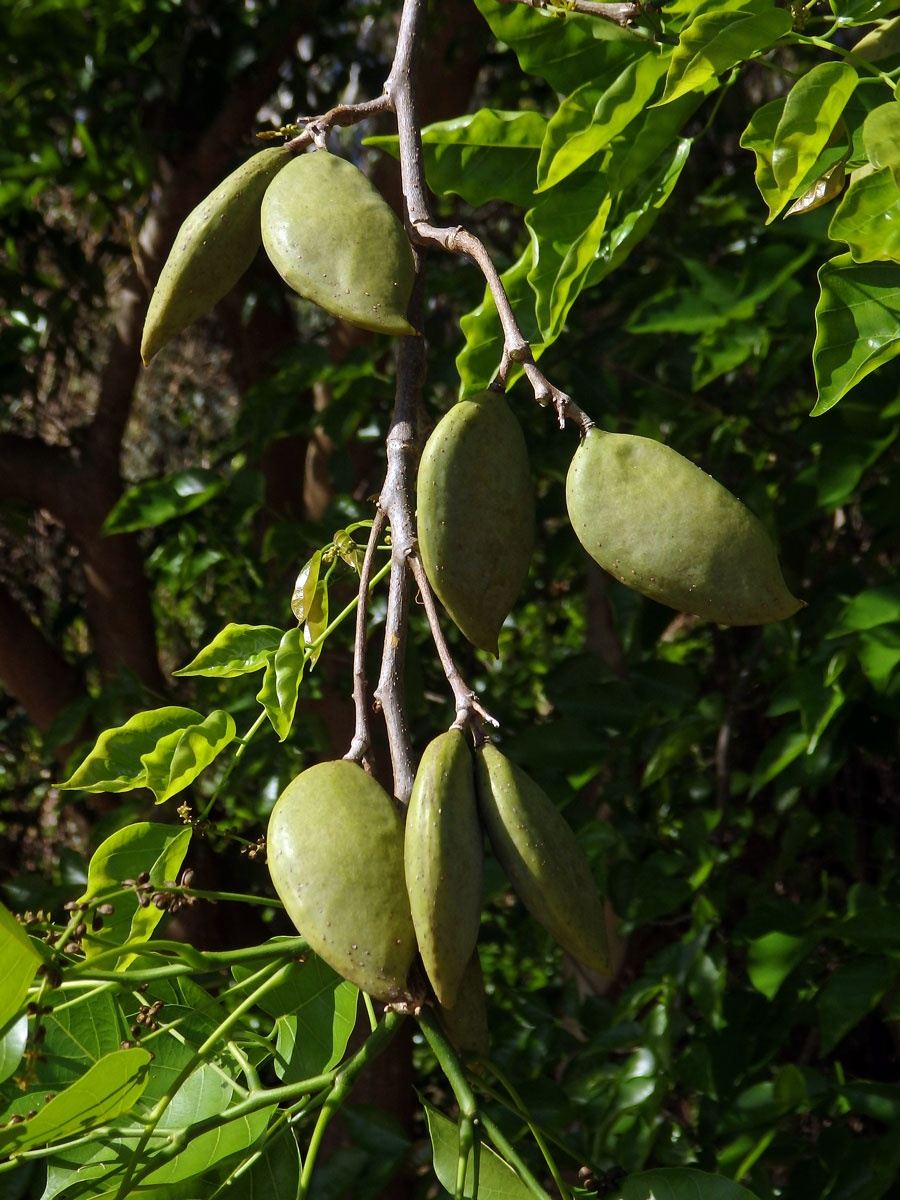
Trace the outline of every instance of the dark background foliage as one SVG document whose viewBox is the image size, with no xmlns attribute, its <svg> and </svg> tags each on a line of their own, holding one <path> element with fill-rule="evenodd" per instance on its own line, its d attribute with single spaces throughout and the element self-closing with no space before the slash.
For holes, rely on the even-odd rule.
<svg viewBox="0 0 900 1200">
<path fill-rule="evenodd" d="M 767 628 L 719 629 L 661 608 L 618 586 L 588 561 L 566 524 L 563 481 L 578 436 L 513 389 L 532 455 L 540 534 L 529 583 L 502 635 L 499 664 L 447 632 L 465 675 L 501 722 L 502 744 L 563 806 L 605 882 L 619 924 L 614 977 L 582 976 L 520 912 L 494 865 L 481 943 L 496 1056 L 541 1124 L 564 1135 L 596 1172 L 687 1164 L 741 1179 L 759 1195 L 865 1200 L 894 1194 L 900 1162 L 900 934 L 897 842 L 900 613 L 898 562 L 900 368 L 890 362 L 817 419 L 811 361 L 818 266 L 827 254 L 828 209 L 769 225 L 740 136 L 755 108 L 788 86 L 767 64 L 745 66 L 727 92 L 701 105 L 682 131 L 696 141 L 672 199 L 626 264 L 582 297 L 540 365 L 604 427 L 661 438 L 701 464 L 752 507 L 776 536 L 789 585 L 809 606 L 793 620 Z M 379 92 L 393 52 L 394 6 L 365 0 L 307 4 L 53 0 L 4 4 L 0 186 L 0 827 L 3 901 L 14 911 L 54 907 L 81 890 L 91 850 L 114 829 L 155 814 L 149 792 L 75 797 L 54 788 L 104 728 L 162 702 L 251 713 L 257 682 L 172 677 L 228 621 L 289 626 L 290 589 L 302 563 L 350 522 L 366 518 L 381 482 L 394 367 L 388 342 L 339 325 L 286 293 L 263 260 L 217 310 L 142 370 L 137 352 L 148 292 L 183 216 L 252 149 L 254 131 Z M 352 732 L 350 632 L 342 628 L 305 681 L 290 738 L 253 741 L 221 795 L 216 824 L 193 854 L 203 887 L 270 894 L 265 870 L 239 850 L 259 835 L 280 788 L 306 763 L 342 755 Z M 472 4 L 452 0 L 430 15 L 422 101 L 426 123 L 484 107 L 552 114 L 563 84 L 523 74 Z M 395 1171 L 394 1194 L 411 1194 L 420 1128 L 387 1084 L 363 1094 L 316 1185 L 316 1196 L 376 1195 Z M 429 265 L 427 405 L 435 421 L 456 395 L 461 316 L 480 302 L 484 283 L 468 262 L 433 258 Z M 413 615 L 407 681 L 417 749 L 453 718 L 423 617 Z M 442 220 L 472 227 L 506 268 L 527 244 L 521 208 L 500 198 L 474 207 L 448 189 L 436 202 Z M 172 931 L 202 948 L 249 944 L 287 926 L 199 905 L 172 921 Z M 362 142 L 391 128 L 369 122 L 334 139 L 396 202 L 399 182 L 392 158 Z M 353 572 L 341 565 L 333 578 L 332 612 L 354 597 Z M 201 810 L 219 780 L 216 767 L 190 793 Z M 415 1060 L 443 1096 L 425 1049 L 415 1046 Z"/>
</svg>

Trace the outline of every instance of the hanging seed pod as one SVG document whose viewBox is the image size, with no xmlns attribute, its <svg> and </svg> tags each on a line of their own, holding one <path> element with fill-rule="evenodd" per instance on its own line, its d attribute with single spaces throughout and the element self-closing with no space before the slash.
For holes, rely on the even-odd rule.
<svg viewBox="0 0 900 1200">
<path fill-rule="evenodd" d="M 459 402 L 445 414 L 428 439 L 421 458 L 417 488 L 418 541 L 425 571 L 431 586 L 460 630 L 476 646 L 497 656 L 499 631 L 527 577 L 534 540 L 534 499 L 526 444 L 518 421 L 504 396 L 488 391 Z"/>
<path fill-rule="evenodd" d="M 724 487 L 676 451 L 652 439 L 591 429 L 577 450 L 568 473 L 566 491 L 569 516 L 578 539 L 598 564 L 627 586 L 670 607 L 728 625 L 753 625 L 785 619 L 803 606 L 786 588 L 771 539 L 759 520 Z"/>
<path fill-rule="evenodd" d="M 464 1058 L 472 1054 L 486 1058 L 490 1050 L 486 998 L 479 956 L 476 951 L 468 963 L 459 987 L 455 1004 L 451 1009 L 439 1004 L 435 1010 L 437 1018 L 451 1042 Z"/>
<path fill-rule="evenodd" d="M 416 938 L 424 967 L 440 1004 L 453 1008 L 462 977 L 474 953 L 479 930 L 483 890 L 483 837 L 476 807 L 473 759 L 463 731 L 452 729 L 431 741 L 423 755 L 416 775 L 406 817 L 404 851 L 406 883 Z"/>
<path fill-rule="evenodd" d="M 529 776 L 489 743 L 476 751 L 476 781 L 479 807 L 489 840 L 518 897 L 561 947 L 588 968 L 600 971 L 609 970 L 604 904 L 588 864 L 573 831 L 546 794 Z"/>
<path fill-rule="evenodd" d="M 257 153 L 224 180 L 190 213 L 179 230 L 153 293 L 145 320 L 140 356 L 145 364 L 171 339 L 207 312 L 233 288 L 250 265 L 261 244 L 259 215 L 264 192 L 274 177 L 291 158 L 291 152 L 284 147 L 275 147 Z"/>
<path fill-rule="evenodd" d="M 376 781 L 355 763 L 342 760 L 319 764 L 302 772 L 285 788 L 273 809 L 267 829 L 268 867 L 275 889 L 292 921 L 316 953 L 344 977 L 377 999 L 386 1002 L 407 999 L 407 977 L 417 946 L 403 877 L 403 823 L 391 799 Z"/>
<path fill-rule="evenodd" d="M 264 196 L 261 213 L 262 240 L 267 254 L 281 277 L 293 290 L 336 316 L 373 331 L 406 336 L 416 332 L 405 318 L 414 280 L 414 262 L 408 238 L 398 218 L 366 176 L 352 164 L 323 150 L 298 156 L 272 182 Z"/>
</svg>

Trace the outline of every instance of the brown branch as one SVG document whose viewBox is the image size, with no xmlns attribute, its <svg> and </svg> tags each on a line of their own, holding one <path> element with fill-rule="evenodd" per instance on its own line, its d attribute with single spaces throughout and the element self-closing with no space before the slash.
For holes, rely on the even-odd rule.
<svg viewBox="0 0 900 1200">
<path fill-rule="evenodd" d="M 484 741 L 482 721 L 499 728 L 499 723 L 481 704 L 476 694 L 465 682 L 451 656 L 445 639 L 431 588 L 420 557 L 417 553 L 410 557 L 410 565 L 417 584 L 441 664 L 454 696 L 456 711 L 453 727 L 460 728 L 471 726 L 477 743 Z"/>
<path fill-rule="evenodd" d="M 61 445 L 50 445 L 38 438 L 9 433 L 0 436 L 0 499 L 21 503 L 33 509 L 46 509 L 64 523 L 72 508 L 76 471 L 71 449 Z"/>
</svg>

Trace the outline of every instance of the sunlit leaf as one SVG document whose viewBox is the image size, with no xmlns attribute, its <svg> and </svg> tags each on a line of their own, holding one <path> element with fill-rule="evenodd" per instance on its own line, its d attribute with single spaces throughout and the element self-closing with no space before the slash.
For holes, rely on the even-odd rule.
<svg viewBox="0 0 900 1200">
<path fill-rule="evenodd" d="M 4 1027 L 0 1027 L 0 1084 L 9 1078 L 16 1070 L 24 1054 L 28 1035 L 28 1017 L 24 1013 L 21 1017 L 12 1019 Z"/>
<path fill-rule="evenodd" d="M 819 396 L 811 414 L 817 416 L 829 410 L 852 388 L 874 370 L 900 353 L 900 266 L 892 263 L 855 264 L 848 253 L 831 259 L 819 269 L 818 275 L 821 292 L 816 311 L 817 333 L 812 357 Z"/>
<path fill-rule="evenodd" d="M 41 956 L 33 945 L 31 939 L 12 914 L 0 903 L 0 962 L 2 966 L 3 987 L 0 991 L 0 1030 L 4 1027 L 18 1012 L 41 961 Z"/>
<path fill-rule="evenodd" d="M 895 181 L 900 187 L 900 102 L 893 100 L 868 112 L 862 127 L 862 140 L 869 160 L 875 168 L 889 168 L 893 173 Z M 900 17 L 896 23 L 898 27 L 898 37 L 900 37 Z"/>
<path fill-rule="evenodd" d="M 770 740 L 760 755 L 752 775 L 750 792 L 751 796 L 755 795 L 767 784 L 778 776 L 808 748 L 808 736 L 801 730 L 784 730 Z"/>
<path fill-rule="evenodd" d="M 475 208 L 492 201 L 503 201 L 526 208 L 531 202 L 539 153 L 547 125 L 547 118 L 535 111 L 506 111 L 484 108 L 476 112 L 426 126 L 422 131 L 423 151 L 427 183 L 436 194 L 457 194 Z M 386 149 L 396 157 L 399 153 L 399 139 L 393 135 L 366 138 L 363 143 Z"/>
<path fill-rule="evenodd" d="M 815 66 L 795 83 L 787 97 L 774 134 L 771 156 L 772 171 L 777 191 L 773 206 L 770 202 L 770 220 L 788 203 L 824 150 L 858 81 L 855 69 L 844 62 L 827 62 Z"/>
<path fill-rule="evenodd" d="M 308 612 L 306 623 L 303 628 L 303 643 L 307 654 L 310 670 L 314 667 L 320 655 L 324 645 L 323 641 L 316 643 L 328 626 L 328 588 L 326 582 L 321 581 L 316 585 L 315 593 Z"/>
<path fill-rule="evenodd" d="M 95 792 L 121 792 L 146 785 L 147 768 L 143 758 L 152 754 L 160 742 L 192 725 L 199 725 L 205 718 L 195 710 L 174 706 L 167 706 L 138 713 L 122 726 L 106 730 L 99 737 L 94 747 L 68 781 L 56 786 Z"/>
<path fill-rule="evenodd" d="M 643 109 L 652 96 L 665 69 L 665 60 L 650 51 L 632 60 L 622 69 L 618 63 L 610 69 L 608 82 L 593 80 L 577 89 L 562 102 L 547 126 L 537 170 L 538 191 L 544 191 L 557 184 L 610 144 Z"/>
<path fill-rule="evenodd" d="M 854 262 L 868 262 L 882 260 L 900 262 L 900 187 L 891 168 L 886 166 L 878 170 L 861 172 L 854 176 L 830 224 L 828 232 L 830 238 L 848 243 Z M 900 115 L 900 103 L 897 108 Z"/>
<path fill-rule="evenodd" d="M 775 996 L 786 978 L 809 953 L 814 943 L 814 939 L 794 935 L 779 931 L 774 931 L 753 940 L 748 947 L 747 956 L 748 975 L 753 986 L 770 1000 Z"/>
<path fill-rule="evenodd" d="M 853 47 L 854 54 L 870 62 L 876 62 L 888 57 L 900 54 L 900 16 L 882 23 L 861 38 Z"/>
<path fill-rule="evenodd" d="M 867 24 L 883 18 L 900 8 L 900 0 L 829 0 L 831 8 L 840 23 L 848 25 L 854 25 Z"/>
<path fill-rule="evenodd" d="M 158 887 L 168 880 L 174 880 L 183 863 L 191 838 L 192 828 L 141 822 L 136 822 L 117 831 L 104 840 L 91 857 L 85 889 L 81 899 L 86 900 L 122 891 L 122 880 L 134 880 L 146 870 L 152 887 Z M 87 958 L 128 941 L 148 939 L 164 914 L 155 904 L 140 905 L 133 891 L 115 897 L 112 913 L 104 916 L 102 929 L 85 934 L 83 944 Z M 134 954 L 118 958 L 118 970 L 133 962 Z"/>
<path fill-rule="evenodd" d="M 175 517 L 186 515 L 205 504 L 223 490 L 225 482 L 216 471 L 195 468 L 139 484 L 127 491 L 116 503 L 104 522 L 103 531 L 108 535 L 157 526 Z"/>
<path fill-rule="evenodd" d="M 319 578 L 322 558 L 322 550 L 317 550 L 303 567 L 298 575 L 294 585 L 291 602 L 291 609 L 299 624 L 303 624 L 313 603 Z"/>
<path fill-rule="evenodd" d="M 880 628 L 868 631 L 862 634 L 856 647 L 856 653 L 864 673 L 873 687 L 879 690 L 885 690 L 891 682 L 900 663 L 900 628 Z"/>
<path fill-rule="evenodd" d="M 268 660 L 262 686 L 256 698 L 262 704 L 279 740 L 283 741 L 291 728 L 297 703 L 299 687 L 303 672 L 305 655 L 303 629 L 299 626 L 284 633 L 277 650 Z"/>
<path fill-rule="evenodd" d="M 704 86 L 712 79 L 769 47 L 792 28 L 790 13 L 762 3 L 748 4 L 740 9 L 734 7 L 729 11 L 702 12 L 682 30 L 669 64 L 663 96 L 658 104 L 666 104 L 693 90 Z"/>
<path fill-rule="evenodd" d="M 141 757 L 146 770 L 145 785 L 154 792 L 157 804 L 163 803 L 189 786 L 233 740 L 236 734 L 234 719 L 225 710 L 215 710 L 199 722 L 173 732 L 159 740 L 154 748 Z"/>
<path fill-rule="evenodd" d="M 133 1107 L 146 1085 L 146 1069 L 152 1057 L 149 1051 L 139 1048 L 114 1051 L 94 1064 L 74 1083 L 54 1096 L 35 1116 L 20 1123 L 0 1128 L 0 1151 L 9 1155 L 103 1124 Z"/>
<path fill-rule="evenodd" d="M 229 678 L 262 669 L 265 665 L 267 654 L 278 647 L 283 631 L 274 627 L 265 625 L 260 626 L 229 623 L 195 657 L 187 666 L 173 672 L 175 676 L 202 676 L 222 678 Z"/>
<path fill-rule="evenodd" d="M 872 629 L 884 625 L 900 623 L 900 584 L 889 584 L 876 588 L 868 589 L 860 593 L 851 600 L 838 621 L 827 636 L 838 637 L 850 632 Z"/>
<path fill-rule="evenodd" d="M 753 151 L 756 157 L 755 180 L 761 195 L 769 209 L 770 219 L 776 215 L 779 210 L 780 190 L 775 180 L 772 160 L 775 134 L 785 106 L 785 99 L 776 99 L 757 108 L 740 139 L 740 147 Z"/>
</svg>

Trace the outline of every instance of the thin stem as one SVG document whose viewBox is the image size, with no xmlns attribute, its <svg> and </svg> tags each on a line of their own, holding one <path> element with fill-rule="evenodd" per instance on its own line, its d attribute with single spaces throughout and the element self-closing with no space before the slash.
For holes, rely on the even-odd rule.
<svg viewBox="0 0 900 1200">
<path fill-rule="evenodd" d="M 360 573 L 358 596 L 356 604 L 356 626 L 354 646 L 353 695 L 356 719 L 354 735 L 345 759 L 366 764 L 371 739 L 369 721 L 369 712 L 365 668 L 367 603 L 376 548 L 386 523 L 384 511 L 378 509 L 370 530 L 369 537 Z"/>
<path fill-rule="evenodd" d="M 595 0 L 499 0 L 500 4 L 522 4 L 540 10 L 564 15 L 567 11 L 604 19 L 624 27 L 630 26 L 637 17 L 641 16 L 646 6 L 641 3 L 602 3 Z"/>
<path fill-rule="evenodd" d="M 409 563 L 417 584 L 441 664 L 454 696 L 456 716 L 453 726 L 460 729 L 470 726 L 478 739 L 483 740 L 481 720 L 499 728 L 499 723 L 481 704 L 476 694 L 464 681 L 450 654 L 440 623 L 432 591 L 419 554 L 410 555 Z"/>
<path fill-rule="evenodd" d="M 223 788 L 247 747 L 255 734 L 266 719 L 266 713 L 264 709 L 259 715 L 245 735 L 239 740 L 239 744 L 234 754 L 225 769 L 209 801 L 198 819 L 201 822 L 207 819 Z"/>
</svg>

